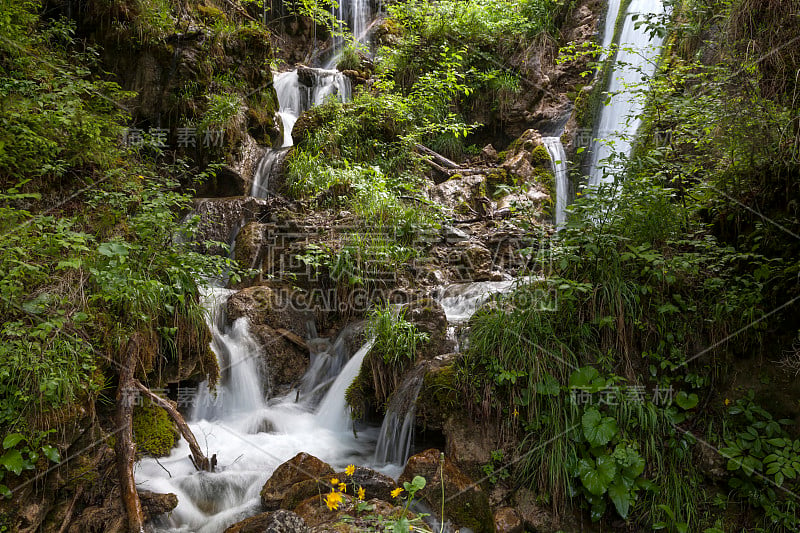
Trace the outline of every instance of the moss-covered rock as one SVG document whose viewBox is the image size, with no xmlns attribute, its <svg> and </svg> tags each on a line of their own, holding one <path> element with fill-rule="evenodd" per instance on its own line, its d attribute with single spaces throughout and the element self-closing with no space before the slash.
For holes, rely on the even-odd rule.
<svg viewBox="0 0 800 533">
<path fill-rule="evenodd" d="M 164 409 L 152 404 L 149 400 L 145 400 L 143 404 L 134 408 L 133 417 L 133 432 L 138 451 L 143 454 L 158 457 L 167 456 L 178 440 L 179 434 L 172 420 Z"/>
<path fill-rule="evenodd" d="M 417 402 L 417 424 L 427 429 L 442 429 L 446 420 L 462 410 L 463 406 L 456 382 L 456 373 L 451 363 L 443 366 L 430 368 L 425 374 L 422 387 Z"/>
</svg>

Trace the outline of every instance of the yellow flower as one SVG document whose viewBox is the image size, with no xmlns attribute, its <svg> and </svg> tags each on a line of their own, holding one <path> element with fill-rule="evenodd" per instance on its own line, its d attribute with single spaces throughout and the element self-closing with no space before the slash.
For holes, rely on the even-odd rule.
<svg viewBox="0 0 800 533">
<path fill-rule="evenodd" d="M 728 406 L 731 402 L 731 400 L 727 398 L 724 401 L 724 405 Z"/>
<path fill-rule="evenodd" d="M 344 483 L 339 483 L 339 485 L 338 487 L 341 492 L 346 492 L 346 484 Z"/>
<path fill-rule="evenodd" d="M 513 412 L 514 413 L 512 413 L 515 418 L 519 415 L 519 413 L 516 407 Z"/>
<path fill-rule="evenodd" d="M 357 494 L 359 500 L 364 500 L 365 498 L 365 490 L 363 487 L 359 486 Z"/>
<path fill-rule="evenodd" d="M 329 510 L 337 510 L 343 498 L 341 494 L 333 491 L 332 491 L 326 495 L 325 500 L 326 505 Z"/>
<path fill-rule="evenodd" d="M 352 465 L 348 465 L 345 469 L 345 473 L 347 476 L 351 476 L 354 474 L 355 470 L 355 466 L 351 464 Z"/>
<path fill-rule="evenodd" d="M 331 485 L 336 486 L 340 483 L 339 482 L 338 478 L 331 478 L 330 481 Z"/>
<path fill-rule="evenodd" d="M 403 491 L 405 489 L 398 487 L 391 491 L 391 496 L 394 498 L 398 497 Z"/>
</svg>

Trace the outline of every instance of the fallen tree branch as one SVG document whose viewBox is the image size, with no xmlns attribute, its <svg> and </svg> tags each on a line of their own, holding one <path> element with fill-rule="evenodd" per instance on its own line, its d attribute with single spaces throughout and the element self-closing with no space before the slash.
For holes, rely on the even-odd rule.
<svg viewBox="0 0 800 533">
<path fill-rule="evenodd" d="M 460 165 L 440 154 L 418 143 L 415 144 L 415 149 L 420 152 L 433 158 L 439 165 L 453 169 L 458 169 Z"/>
<path fill-rule="evenodd" d="M 166 410 L 169 415 L 175 423 L 183 437 L 189 445 L 191 452 L 191 460 L 196 469 L 202 471 L 214 471 L 216 464 L 216 454 L 212 456 L 210 460 L 204 455 L 191 430 L 185 420 L 173 404 L 169 401 L 157 395 L 152 392 L 138 380 L 134 380 L 134 386 L 149 398 L 152 402 Z"/>
<path fill-rule="evenodd" d="M 139 496 L 136 488 L 133 471 L 136 453 L 136 445 L 133 439 L 132 418 L 133 414 L 134 400 L 132 393 L 135 387 L 134 370 L 138 360 L 138 342 L 135 336 L 128 340 L 126 359 L 121 362 L 118 387 L 116 397 L 117 406 L 116 419 L 117 426 L 120 430 L 116 442 L 115 449 L 122 501 L 128 518 L 128 525 L 127 532 L 132 533 L 143 533 L 145 520 Z"/>
</svg>

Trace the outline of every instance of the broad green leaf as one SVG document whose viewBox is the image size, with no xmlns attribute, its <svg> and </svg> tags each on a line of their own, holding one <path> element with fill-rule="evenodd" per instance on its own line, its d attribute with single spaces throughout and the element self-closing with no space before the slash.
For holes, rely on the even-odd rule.
<svg viewBox="0 0 800 533">
<path fill-rule="evenodd" d="M 8 470 L 19 476 L 23 470 L 27 468 L 27 464 L 19 450 L 12 449 L 7 451 L 0 459 L 0 465 L 4 466 Z"/>
<path fill-rule="evenodd" d="M 48 445 L 44 445 L 41 449 L 44 454 L 51 462 L 58 463 L 60 460 L 60 454 L 58 450 L 54 446 Z"/>
<path fill-rule="evenodd" d="M 593 367 L 586 366 L 588 367 L 583 367 L 573 372 L 569 379 L 569 385 L 571 388 L 576 387 L 587 387 L 599 376 L 599 372 Z"/>
<path fill-rule="evenodd" d="M 15 447 L 17 444 L 25 439 L 24 435 L 17 433 L 11 433 L 6 436 L 3 441 L 3 449 L 7 449 Z"/>
<path fill-rule="evenodd" d="M 608 487 L 608 493 L 619 515 L 624 519 L 628 517 L 630 506 L 632 499 L 630 491 L 625 485 L 619 477 Z"/>
<path fill-rule="evenodd" d="M 598 458 L 596 463 L 592 461 L 584 459 L 580 461 L 577 469 L 583 486 L 592 494 L 598 496 L 606 492 L 616 473 L 616 465 L 611 457 L 606 456 Z"/>
<path fill-rule="evenodd" d="M 596 408 L 593 407 L 586 410 L 582 418 L 582 426 L 584 435 L 586 439 L 592 447 L 606 445 L 616 435 L 618 430 L 616 420 L 610 417 L 603 417 Z"/>
<path fill-rule="evenodd" d="M 699 403 L 699 399 L 696 393 L 688 394 L 683 391 L 679 391 L 675 397 L 675 401 L 682 409 L 687 410 L 694 408 Z"/>
</svg>

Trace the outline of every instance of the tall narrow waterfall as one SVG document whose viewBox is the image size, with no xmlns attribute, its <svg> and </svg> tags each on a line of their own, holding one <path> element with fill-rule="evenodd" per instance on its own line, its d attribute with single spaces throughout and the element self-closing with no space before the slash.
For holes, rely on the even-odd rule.
<svg viewBox="0 0 800 533">
<path fill-rule="evenodd" d="M 556 190 L 555 222 L 558 227 L 565 223 L 568 195 L 567 159 L 563 145 L 559 137 L 543 137 L 542 141 L 550 156 L 555 180 Z"/>
<path fill-rule="evenodd" d="M 619 41 L 619 47 L 610 77 L 608 91 L 611 96 L 611 102 L 602 108 L 594 137 L 600 139 L 592 142 L 590 162 L 590 185 L 597 185 L 603 182 L 613 181 L 615 173 L 621 169 L 606 160 L 615 152 L 627 156 L 631 152 L 632 142 L 641 121 L 638 117 L 644 106 L 642 93 L 637 93 L 644 81 L 654 73 L 661 44 L 663 38 L 650 36 L 645 25 L 636 28 L 635 14 L 664 14 L 664 7 L 661 0 L 632 0 L 627 10 Z M 610 3 L 605 27 L 604 44 L 612 42 L 609 36 L 613 31 L 617 17 L 611 10 L 614 4 L 619 10 L 619 2 L 615 0 Z"/>
</svg>

